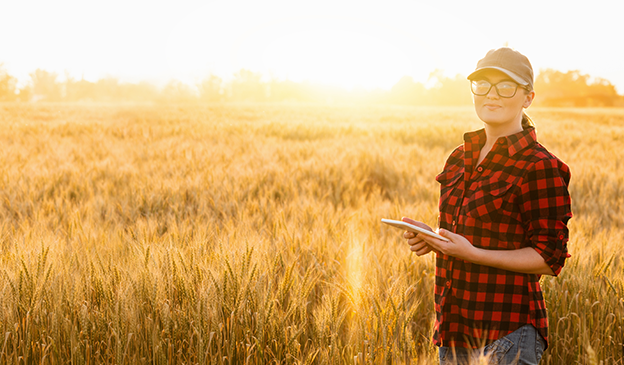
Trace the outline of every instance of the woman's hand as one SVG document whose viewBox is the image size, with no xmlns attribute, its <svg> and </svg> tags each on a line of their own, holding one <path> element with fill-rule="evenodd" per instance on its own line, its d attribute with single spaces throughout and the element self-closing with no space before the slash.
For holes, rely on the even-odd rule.
<svg viewBox="0 0 624 365">
<path fill-rule="evenodd" d="M 432 251 L 432 247 L 423 240 L 424 235 L 420 234 L 420 235 L 410 231 L 405 231 L 403 235 L 404 238 L 407 239 L 407 242 L 410 246 L 410 251 L 415 252 L 418 256 L 422 256 Z M 429 226 L 425 224 L 403 216 L 402 221 L 409 223 L 428 230 L 433 231 Z"/>
<path fill-rule="evenodd" d="M 448 239 L 448 242 L 432 237 L 424 235 L 419 235 L 426 243 L 431 248 L 440 253 L 468 261 L 473 261 L 477 250 L 466 238 L 462 236 L 440 228 L 438 234 Z"/>
<path fill-rule="evenodd" d="M 533 247 L 524 247 L 519 249 L 509 250 L 488 250 L 475 247 L 464 237 L 440 228 L 438 233 L 449 240 L 449 242 L 444 241 L 425 235 L 421 235 L 426 244 L 434 250 L 441 253 L 474 263 L 506 270 L 529 274 L 550 275 L 554 275 L 553 271 L 540 254 Z"/>
</svg>

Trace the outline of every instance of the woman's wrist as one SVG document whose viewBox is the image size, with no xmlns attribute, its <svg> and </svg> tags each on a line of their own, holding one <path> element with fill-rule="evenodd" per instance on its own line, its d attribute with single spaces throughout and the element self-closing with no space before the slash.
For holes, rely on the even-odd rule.
<svg viewBox="0 0 624 365">
<path fill-rule="evenodd" d="M 486 250 L 473 246 L 472 245 L 472 249 L 468 251 L 467 256 L 465 260 L 473 263 L 483 265 L 487 265 L 487 264 L 484 260 L 484 255 L 488 254 L 487 253 Z"/>
</svg>

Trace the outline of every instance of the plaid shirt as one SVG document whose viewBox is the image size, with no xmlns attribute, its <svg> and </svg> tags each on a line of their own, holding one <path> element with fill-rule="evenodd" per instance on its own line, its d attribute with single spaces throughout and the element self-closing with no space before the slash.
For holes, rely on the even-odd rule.
<svg viewBox="0 0 624 365">
<path fill-rule="evenodd" d="M 465 143 L 454 150 L 448 159 L 443 172 L 435 178 L 441 185 L 439 227 L 465 236 L 475 247 L 491 250 L 511 250 L 530 246 L 540 254 L 556 275 L 560 273 L 567 257 L 568 228 L 567 223 L 572 216 L 568 186 L 571 173 L 566 165 L 537 142 L 534 127 L 499 139 L 480 165 L 476 166 L 481 149 L 486 141 L 484 129 L 464 134 Z M 533 324 L 547 343 L 548 329 L 547 313 L 537 274 L 524 274 L 472 263 L 442 254 L 436 254 L 435 302 L 436 318 L 433 339 L 437 346 L 479 347 L 492 342 L 527 324 Z"/>
</svg>

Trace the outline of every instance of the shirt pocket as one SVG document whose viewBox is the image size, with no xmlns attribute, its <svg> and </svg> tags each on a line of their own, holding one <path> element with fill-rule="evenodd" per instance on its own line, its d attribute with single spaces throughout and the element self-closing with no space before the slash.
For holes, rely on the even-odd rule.
<svg viewBox="0 0 624 365">
<path fill-rule="evenodd" d="M 513 206 L 513 189 L 514 184 L 504 180 L 492 179 L 483 181 L 475 192 L 467 201 L 465 209 L 466 215 L 479 221 L 487 223 L 500 222 L 508 218 L 515 216 Z"/>
<path fill-rule="evenodd" d="M 446 212 L 450 202 L 452 206 L 456 206 L 457 202 L 452 200 L 459 199 L 456 196 L 452 198 L 453 193 L 454 189 L 456 189 L 461 178 L 463 175 L 463 171 L 459 170 L 454 171 L 444 171 L 437 176 L 436 175 L 436 180 L 441 184 L 440 191 L 439 209 L 441 213 Z"/>
</svg>

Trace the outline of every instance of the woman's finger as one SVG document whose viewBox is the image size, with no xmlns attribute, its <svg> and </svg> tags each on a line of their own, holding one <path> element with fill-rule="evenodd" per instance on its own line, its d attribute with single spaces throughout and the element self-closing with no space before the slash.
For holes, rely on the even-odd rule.
<svg viewBox="0 0 624 365">
<path fill-rule="evenodd" d="M 415 237 L 415 234 L 413 232 L 409 231 L 405 231 L 403 235 L 405 237 L 403 238 L 409 239 Z"/>
<path fill-rule="evenodd" d="M 410 224 L 417 226 L 424 229 L 431 230 L 433 230 L 429 226 L 421 222 L 413 220 L 413 219 L 407 217 L 403 217 L 402 220 L 403 221 Z"/>
<path fill-rule="evenodd" d="M 436 238 L 424 235 L 418 235 L 423 237 L 421 238 L 431 247 L 437 251 L 442 252 L 446 252 L 445 246 L 444 245 L 449 243 Z"/>
<path fill-rule="evenodd" d="M 420 242 L 410 246 L 410 250 L 414 252 L 416 252 L 423 249 L 428 247 L 427 243 L 423 241 L 420 241 Z"/>
<path fill-rule="evenodd" d="M 410 246 L 412 246 L 422 242 L 424 242 L 421 238 L 417 236 L 417 237 L 412 238 L 407 241 Z"/>
<path fill-rule="evenodd" d="M 417 251 L 415 251 L 416 255 L 421 256 L 425 255 L 432 251 L 431 247 L 427 245 L 424 246 L 424 247 Z"/>
</svg>

